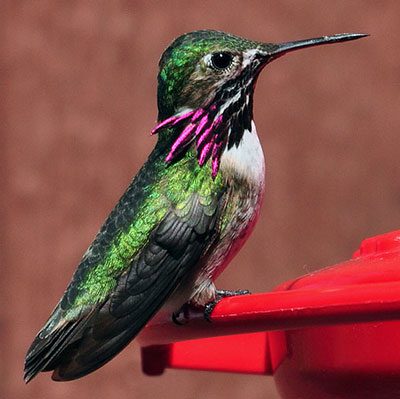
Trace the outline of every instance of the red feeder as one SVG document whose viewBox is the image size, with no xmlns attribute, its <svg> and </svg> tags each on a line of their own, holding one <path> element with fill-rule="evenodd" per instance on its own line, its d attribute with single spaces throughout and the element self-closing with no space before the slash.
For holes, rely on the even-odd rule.
<svg viewBox="0 0 400 399">
<path fill-rule="evenodd" d="M 378 398 L 400 398 L 400 230 L 364 240 L 359 249 L 350 260 L 282 284 L 272 292 L 224 299 L 216 306 L 212 314 L 212 323 L 206 322 L 201 314 L 192 314 L 189 324 L 179 327 L 170 322 L 147 326 L 141 337 L 143 371 L 151 376 L 161 374 L 165 368 L 174 368 L 272 375 L 283 399 Z"/>
</svg>

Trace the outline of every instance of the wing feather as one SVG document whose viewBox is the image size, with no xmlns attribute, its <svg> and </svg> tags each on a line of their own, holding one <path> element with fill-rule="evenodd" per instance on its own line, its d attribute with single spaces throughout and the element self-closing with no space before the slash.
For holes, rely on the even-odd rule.
<svg viewBox="0 0 400 399">
<path fill-rule="evenodd" d="M 55 331 L 40 342 L 36 339 L 27 357 L 26 368 L 26 379 L 31 379 L 40 371 L 54 369 L 53 380 L 69 380 L 81 377 L 99 368 L 117 354 L 136 336 L 182 281 L 197 265 L 202 255 L 217 236 L 217 220 L 224 203 L 224 196 L 222 191 L 206 202 L 198 193 L 191 193 L 183 207 L 170 209 L 163 219 L 151 233 L 148 242 L 132 262 L 127 271 L 122 274 L 118 280 L 116 288 L 106 300 L 95 308 L 91 316 L 86 321 L 82 332 L 82 318 L 67 323 L 61 331 Z M 79 329 L 79 334 L 73 332 Z"/>
</svg>

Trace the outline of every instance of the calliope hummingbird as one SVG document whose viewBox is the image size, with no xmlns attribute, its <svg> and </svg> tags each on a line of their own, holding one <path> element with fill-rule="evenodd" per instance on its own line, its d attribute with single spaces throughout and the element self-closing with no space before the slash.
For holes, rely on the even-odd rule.
<svg viewBox="0 0 400 399">
<path fill-rule="evenodd" d="M 158 86 L 158 123 L 152 131 L 159 137 L 154 149 L 108 217 L 80 262 L 62 298 L 30 347 L 25 361 L 25 382 L 29 381 L 40 372 L 54 370 L 52 379 L 64 381 L 79 378 L 101 367 L 121 351 L 157 313 L 166 309 L 175 317 L 186 302 L 196 307 L 205 307 L 227 293 L 216 289 L 214 281 L 240 249 L 250 234 L 258 217 L 264 190 L 264 157 L 253 119 L 253 94 L 258 76 L 268 63 L 291 51 L 308 47 L 357 39 L 367 35 L 361 34 L 341 34 L 278 44 L 257 42 L 218 31 L 202 30 L 185 34 L 176 39 L 164 52 L 159 63 Z"/>
</svg>

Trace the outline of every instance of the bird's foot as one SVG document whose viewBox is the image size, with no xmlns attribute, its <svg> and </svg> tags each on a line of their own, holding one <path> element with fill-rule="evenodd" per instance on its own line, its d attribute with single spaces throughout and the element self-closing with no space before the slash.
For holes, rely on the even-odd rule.
<svg viewBox="0 0 400 399">
<path fill-rule="evenodd" d="M 189 319 L 190 308 L 190 304 L 189 303 L 185 303 L 179 310 L 173 313 L 172 314 L 172 320 L 174 324 L 179 325 L 184 325 L 188 323 Z"/>
<path fill-rule="evenodd" d="M 238 296 L 251 294 L 249 290 L 216 290 L 216 296 L 214 300 L 214 301 L 207 303 L 204 308 L 204 317 L 207 321 L 211 322 L 211 315 L 215 307 L 224 297 Z"/>
</svg>

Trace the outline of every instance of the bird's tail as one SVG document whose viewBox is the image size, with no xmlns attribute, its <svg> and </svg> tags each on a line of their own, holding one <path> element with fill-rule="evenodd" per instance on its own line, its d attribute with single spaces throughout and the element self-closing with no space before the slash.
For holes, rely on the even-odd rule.
<svg viewBox="0 0 400 399">
<path fill-rule="evenodd" d="M 40 372 L 53 370 L 57 365 L 60 357 L 65 351 L 70 349 L 71 345 L 79 340 L 82 335 L 82 332 L 86 326 L 89 319 L 87 316 L 77 321 L 70 322 L 66 321 L 62 321 L 54 327 L 54 320 L 58 320 L 60 312 L 56 309 L 46 325 L 38 334 L 35 338 L 28 351 L 25 360 L 24 375 L 24 379 L 27 384 L 32 379 Z"/>
</svg>

